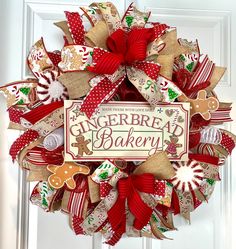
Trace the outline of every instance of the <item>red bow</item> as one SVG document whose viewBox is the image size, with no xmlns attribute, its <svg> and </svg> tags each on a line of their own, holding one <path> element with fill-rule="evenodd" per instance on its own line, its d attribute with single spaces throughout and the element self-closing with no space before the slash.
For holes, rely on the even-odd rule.
<svg viewBox="0 0 236 249">
<path fill-rule="evenodd" d="M 130 65 L 137 61 L 141 61 L 145 60 L 146 56 L 147 45 L 153 40 L 155 39 L 154 34 L 154 30 L 151 28 L 142 28 L 140 29 L 134 29 L 127 33 L 123 29 L 119 29 L 110 35 L 107 40 L 107 46 L 111 52 L 107 52 L 102 49 L 98 48 L 94 49 L 93 57 L 93 61 L 95 65 L 86 68 L 90 71 L 99 74 L 113 74 L 117 70 L 120 65 Z"/>
<path fill-rule="evenodd" d="M 156 36 L 153 28 L 144 28 L 138 29 L 136 28 L 127 33 L 123 30 L 119 29 L 110 35 L 107 40 L 107 45 L 111 52 L 106 51 L 100 48 L 94 48 L 92 56 L 92 66 L 85 67 L 86 69 L 99 75 L 103 75 L 91 90 L 81 105 L 81 112 L 85 112 L 88 118 L 91 117 L 100 104 L 111 99 L 111 98 L 118 89 L 119 85 L 123 82 L 127 75 L 129 79 L 146 99 L 151 103 L 156 102 L 159 96 L 154 92 L 156 91 L 150 93 L 149 87 L 141 90 L 138 82 L 134 83 L 132 78 L 135 78 L 135 72 L 139 71 L 143 71 L 147 78 L 149 77 L 152 84 L 157 80 L 160 69 L 160 65 L 150 61 L 146 61 L 147 53 L 147 47 L 149 43 L 155 40 Z M 109 75 L 115 79 L 111 79 L 106 75 Z"/>
<path fill-rule="evenodd" d="M 124 232 L 125 234 L 126 228 L 126 199 L 128 206 L 129 210 L 134 216 L 134 222 L 133 227 L 140 230 L 149 222 L 153 209 L 146 204 L 140 197 L 139 192 L 143 192 L 151 194 L 154 194 L 155 179 L 153 175 L 147 173 L 140 175 L 132 175 L 126 178 L 120 179 L 117 184 L 118 193 L 118 197 L 116 202 L 108 212 L 108 218 L 114 232 L 115 232 L 113 236 L 107 243 L 111 245 L 115 244 L 121 237 Z"/>
</svg>

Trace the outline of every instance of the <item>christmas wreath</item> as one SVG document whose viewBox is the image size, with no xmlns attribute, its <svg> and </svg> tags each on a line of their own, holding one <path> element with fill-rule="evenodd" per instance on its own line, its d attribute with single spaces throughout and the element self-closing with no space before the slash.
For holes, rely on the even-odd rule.
<svg viewBox="0 0 236 249">
<path fill-rule="evenodd" d="M 92 3 L 89 7 L 81 7 L 82 13 L 65 11 L 66 20 L 54 24 L 64 32 L 64 45 L 61 51 L 47 52 L 42 38 L 36 42 L 30 50 L 27 59 L 28 66 L 34 77 L 4 85 L 0 90 L 6 97 L 10 123 L 8 128 L 20 130 L 21 134 L 11 146 L 9 153 L 22 169 L 28 171 L 27 181 L 38 181 L 30 197 L 31 202 L 48 212 L 60 210 L 69 215 L 71 227 L 76 234 L 91 235 L 100 231 L 108 244 L 115 245 L 124 234 L 134 237 L 143 236 L 160 239 L 166 238 L 165 231 L 175 230 L 172 217 L 178 214 L 189 220 L 191 212 L 204 202 L 209 200 L 216 182 L 220 180 L 219 170 L 235 146 L 235 136 L 229 132 L 216 126 L 230 121 L 231 103 L 220 102 L 213 90 L 225 72 L 225 68 L 216 66 L 207 55 L 201 54 L 197 41 L 190 42 L 184 39 L 178 39 L 176 29 L 165 24 L 149 21 L 150 12 L 140 12 L 132 3 L 121 19 L 113 3 Z M 114 132 L 116 140 L 108 146 L 108 140 L 105 141 L 104 151 L 95 150 L 96 144 L 91 145 L 97 124 L 103 128 L 119 125 L 123 127 L 131 126 L 126 143 L 121 134 L 120 130 Z M 106 138 L 111 140 L 110 134 L 104 132 L 97 135 L 97 139 Z M 134 138 L 138 128 L 145 127 L 144 135 Z M 159 121 L 170 120 L 161 128 L 164 133 L 160 134 Z M 85 19 L 90 21 L 91 27 L 86 30 L 84 26 Z M 161 146 L 153 146 L 161 140 L 154 141 L 159 136 L 163 137 Z M 129 153 L 118 149 L 125 146 L 130 149 Z M 114 107 L 117 113 L 109 114 L 109 109 Z M 147 135 L 151 128 L 159 130 Z M 180 157 L 180 153 L 185 150 L 185 157 Z M 72 135 L 64 133 L 65 129 L 70 131 Z M 151 143 L 151 150 L 144 152 Z M 155 115 L 151 119 L 149 115 L 154 111 Z M 86 136 L 87 131 L 91 132 L 91 137 Z M 78 122 L 73 127 L 70 122 Z M 70 146 L 73 153 L 67 152 Z M 136 112 L 148 112 L 140 115 Z M 179 115 L 182 110 L 186 115 Z M 183 132 L 176 133 L 181 128 Z M 182 123 L 188 124 L 183 128 Z"/>
</svg>

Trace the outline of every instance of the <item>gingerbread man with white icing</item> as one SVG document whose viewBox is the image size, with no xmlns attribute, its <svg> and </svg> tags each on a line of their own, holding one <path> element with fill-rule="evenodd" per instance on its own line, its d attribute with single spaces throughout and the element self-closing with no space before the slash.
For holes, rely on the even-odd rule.
<svg viewBox="0 0 236 249">
<path fill-rule="evenodd" d="M 214 97 L 207 97 L 207 92 L 204 90 L 200 90 L 197 95 L 197 98 L 195 99 L 191 99 L 184 95 L 181 95 L 178 99 L 179 101 L 188 102 L 190 103 L 190 115 L 191 117 L 195 115 L 195 114 L 199 114 L 206 120 L 210 120 L 211 118 L 211 112 L 212 112 L 216 111 L 219 107 L 219 101 Z"/>
<path fill-rule="evenodd" d="M 49 171 L 53 173 L 53 174 L 49 176 L 48 181 L 51 187 L 53 187 L 54 189 L 58 189 L 62 188 L 66 183 L 66 185 L 69 189 L 73 189 L 77 186 L 76 185 L 74 178 L 75 175 L 80 174 L 88 175 L 90 171 L 90 168 L 84 165 L 78 164 L 71 162 L 64 162 L 61 166 L 53 165 L 48 165 L 47 168 Z"/>
</svg>

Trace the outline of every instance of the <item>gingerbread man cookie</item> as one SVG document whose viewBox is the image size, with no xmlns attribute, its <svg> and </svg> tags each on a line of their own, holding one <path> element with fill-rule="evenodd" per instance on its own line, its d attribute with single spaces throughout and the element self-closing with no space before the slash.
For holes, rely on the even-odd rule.
<svg viewBox="0 0 236 249">
<path fill-rule="evenodd" d="M 214 97 L 207 97 L 207 92 L 204 90 L 200 90 L 197 95 L 197 98 L 195 99 L 191 99 L 183 95 L 178 98 L 178 100 L 191 103 L 190 104 L 190 115 L 191 117 L 195 115 L 195 114 L 199 114 L 206 120 L 210 120 L 211 118 L 211 112 L 212 112 L 216 111 L 219 107 L 219 101 Z"/>
<path fill-rule="evenodd" d="M 51 187 L 53 187 L 54 189 L 58 189 L 62 188 L 66 183 L 66 186 L 70 189 L 74 189 L 76 186 L 75 179 L 74 181 L 74 176 L 77 174 L 81 174 L 88 175 L 90 171 L 89 167 L 71 162 L 64 162 L 61 166 L 53 165 L 49 165 L 48 164 L 47 169 L 54 174 L 52 174 L 49 176 L 48 181 Z"/>
<path fill-rule="evenodd" d="M 164 141 L 167 145 L 167 147 L 165 151 L 168 153 L 166 154 L 171 154 L 172 156 L 176 156 L 177 158 L 177 149 L 178 147 L 182 147 L 182 144 L 179 144 L 177 143 L 179 139 L 178 138 L 177 136 L 173 135 L 170 136 L 170 141 L 166 140 Z"/>
<path fill-rule="evenodd" d="M 72 147 L 77 147 L 78 149 L 78 153 L 77 157 L 79 157 L 83 156 L 83 153 L 87 154 L 85 155 L 89 155 L 93 154 L 93 152 L 89 150 L 87 145 L 92 141 L 90 139 L 86 140 L 85 140 L 84 136 L 80 135 L 76 137 L 76 141 L 78 142 L 74 143 L 71 143 Z"/>
</svg>

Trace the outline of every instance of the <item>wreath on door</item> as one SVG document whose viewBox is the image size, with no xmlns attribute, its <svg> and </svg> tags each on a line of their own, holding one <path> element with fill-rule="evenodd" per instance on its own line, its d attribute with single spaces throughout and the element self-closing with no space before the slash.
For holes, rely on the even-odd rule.
<svg viewBox="0 0 236 249">
<path fill-rule="evenodd" d="M 235 136 L 228 131 L 217 126 L 230 121 L 231 103 L 220 102 L 214 90 L 226 70 L 218 66 L 206 55 L 201 53 L 197 41 L 188 41 L 178 37 L 176 28 L 157 22 L 149 21 L 150 12 L 140 12 L 132 3 L 121 18 L 113 3 L 105 2 L 103 3 L 93 3 L 88 7 L 81 7 L 82 13 L 65 11 L 66 20 L 54 24 L 64 32 L 64 45 L 61 51 L 47 52 L 42 38 L 35 43 L 30 50 L 27 59 L 28 66 L 34 77 L 4 85 L 0 90 L 6 97 L 10 122 L 8 128 L 23 131 L 11 146 L 9 153 L 13 160 L 17 162 L 22 169 L 28 171 L 27 180 L 36 184 L 30 198 L 31 202 L 48 212 L 61 211 L 68 215 L 71 227 L 77 235 L 91 235 L 98 232 L 102 233 L 108 245 L 115 245 L 124 234 L 131 237 L 144 237 L 166 239 L 165 232 L 176 229 L 172 220 L 173 215 L 180 215 L 190 221 L 190 213 L 211 197 L 216 182 L 220 180 L 219 169 L 223 165 L 235 146 Z M 119 158 L 112 160 L 80 162 L 79 158 L 76 162 L 64 160 L 64 145 L 67 139 L 64 135 L 63 105 L 66 99 L 82 100 L 80 105 L 75 111 L 75 115 L 83 113 L 89 120 L 100 113 L 100 105 L 107 105 L 110 100 L 116 101 L 143 102 L 153 107 L 160 103 L 169 104 L 185 102 L 190 104 L 190 115 L 188 145 L 188 161 L 169 161 L 169 155 L 175 156 L 182 144 L 178 142 L 178 136 L 172 135 L 164 141 L 166 149 L 155 153 L 143 162 L 120 160 Z M 89 140 L 80 135 L 72 145 L 77 148 L 79 157 L 93 153 L 88 149 Z M 86 30 L 84 26 L 85 17 L 90 23 L 92 27 Z M 172 115 L 170 110 L 167 115 Z"/>
</svg>

